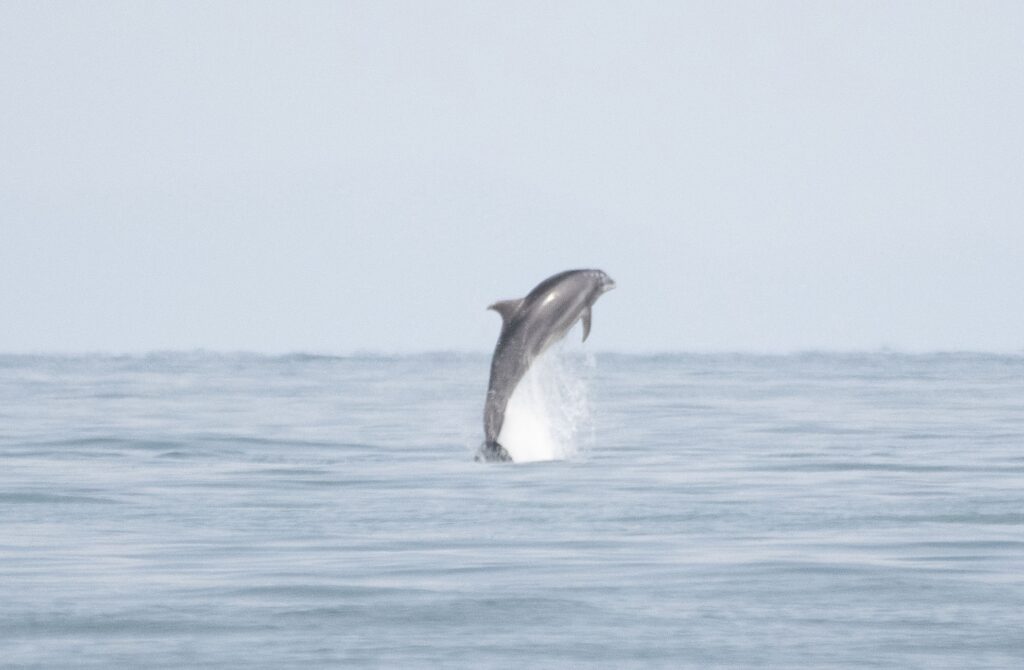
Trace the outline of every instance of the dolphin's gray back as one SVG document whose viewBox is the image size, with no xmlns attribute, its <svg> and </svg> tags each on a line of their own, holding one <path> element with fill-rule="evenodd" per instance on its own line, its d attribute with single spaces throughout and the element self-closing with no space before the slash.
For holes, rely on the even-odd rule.
<svg viewBox="0 0 1024 670">
<path fill-rule="evenodd" d="M 532 359 L 529 354 L 521 321 L 514 318 L 505 320 L 492 358 L 485 412 L 485 437 L 488 443 L 496 442 L 502 427 L 505 409 L 512 393 L 528 369 Z"/>
</svg>

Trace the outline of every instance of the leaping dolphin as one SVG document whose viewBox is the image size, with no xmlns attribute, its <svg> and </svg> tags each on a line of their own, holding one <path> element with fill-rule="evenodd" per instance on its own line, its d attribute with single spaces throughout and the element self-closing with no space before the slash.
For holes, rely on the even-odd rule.
<svg viewBox="0 0 1024 670">
<path fill-rule="evenodd" d="M 601 295 L 615 287 L 615 283 L 604 271 L 593 269 L 563 271 L 543 281 L 524 298 L 496 302 L 487 308 L 498 312 L 504 320 L 492 359 L 489 384 L 484 412 L 485 441 L 476 456 L 477 461 L 512 461 L 511 456 L 498 441 L 507 405 L 517 385 L 529 368 L 532 362 L 550 346 L 565 335 L 578 320 L 583 321 L 583 340 L 587 340 L 591 327 L 591 307 Z"/>
</svg>

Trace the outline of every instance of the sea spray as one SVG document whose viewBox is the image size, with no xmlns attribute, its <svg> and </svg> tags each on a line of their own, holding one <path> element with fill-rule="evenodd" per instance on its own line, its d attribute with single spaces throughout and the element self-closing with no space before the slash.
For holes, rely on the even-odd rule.
<svg viewBox="0 0 1024 670">
<path fill-rule="evenodd" d="M 525 462 L 568 459 L 579 455 L 592 431 L 587 379 L 595 364 L 593 354 L 584 353 L 579 348 L 563 342 L 557 345 L 535 360 L 526 374 L 517 386 L 508 404 L 499 441 L 510 454 L 514 462 Z"/>
</svg>

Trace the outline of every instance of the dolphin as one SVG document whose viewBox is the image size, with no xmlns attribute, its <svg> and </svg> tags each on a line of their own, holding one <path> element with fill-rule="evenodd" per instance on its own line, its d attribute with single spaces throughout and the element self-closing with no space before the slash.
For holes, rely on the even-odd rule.
<svg viewBox="0 0 1024 670">
<path fill-rule="evenodd" d="M 485 441 L 476 456 L 476 461 L 512 461 L 511 455 L 498 442 L 507 405 L 516 387 L 534 360 L 569 331 L 576 322 L 583 319 L 583 341 L 587 340 L 591 327 L 591 307 L 601 295 L 615 287 L 615 282 L 604 272 L 593 268 L 561 272 L 543 281 L 524 298 L 496 302 L 488 307 L 501 315 L 503 324 L 493 355 L 484 414 Z"/>
</svg>

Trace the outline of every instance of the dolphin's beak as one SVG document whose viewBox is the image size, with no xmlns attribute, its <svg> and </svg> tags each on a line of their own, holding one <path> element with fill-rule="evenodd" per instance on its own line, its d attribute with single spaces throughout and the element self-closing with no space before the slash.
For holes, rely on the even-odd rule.
<svg viewBox="0 0 1024 670">
<path fill-rule="evenodd" d="M 611 290 L 615 288 L 617 284 L 611 278 L 606 276 L 602 281 L 602 292 L 606 292 Z"/>
</svg>

